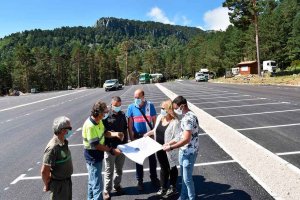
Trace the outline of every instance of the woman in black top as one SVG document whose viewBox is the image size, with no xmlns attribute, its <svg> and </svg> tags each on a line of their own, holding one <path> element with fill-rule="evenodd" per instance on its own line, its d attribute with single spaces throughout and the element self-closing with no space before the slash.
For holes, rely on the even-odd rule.
<svg viewBox="0 0 300 200">
<path fill-rule="evenodd" d="M 147 133 L 145 136 L 149 136 L 154 134 L 154 137 L 157 142 L 163 145 L 174 138 L 177 137 L 180 132 L 180 124 L 173 110 L 172 105 L 172 100 L 168 100 L 161 103 L 161 112 L 157 119 L 156 124 L 153 130 Z M 158 196 L 168 197 L 176 193 L 176 184 L 178 175 L 178 171 L 176 166 L 178 158 L 177 150 L 172 151 L 168 152 L 161 150 L 156 153 L 156 155 L 161 167 L 160 176 L 160 185 L 161 185 L 160 189 L 157 193 Z M 170 185 L 169 190 L 168 185 Z"/>
</svg>

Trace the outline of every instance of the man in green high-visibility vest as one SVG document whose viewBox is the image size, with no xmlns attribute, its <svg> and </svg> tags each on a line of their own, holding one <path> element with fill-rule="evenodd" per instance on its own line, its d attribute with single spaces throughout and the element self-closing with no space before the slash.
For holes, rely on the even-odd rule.
<svg viewBox="0 0 300 200">
<path fill-rule="evenodd" d="M 65 139 L 72 134 L 72 129 L 70 119 L 64 116 L 54 119 L 53 126 L 54 135 L 47 145 L 44 152 L 43 160 L 43 164 L 41 170 L 42 179 L 44 183 L 44 192 L 50 191 L 50 199 L 55 200 L 62 200 L 60 199 L 68 200 L 72 200 L 72 187 L 71 176 L 73 173 L 73 168 L 71 156 L 71 153 L 68 147 L 68 140 Z"/>
</svg>

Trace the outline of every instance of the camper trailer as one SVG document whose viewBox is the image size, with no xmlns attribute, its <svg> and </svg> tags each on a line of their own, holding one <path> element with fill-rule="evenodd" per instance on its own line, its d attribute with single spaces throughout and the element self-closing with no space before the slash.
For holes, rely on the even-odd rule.
<svg viewBox="0 0 300 200">
<path fill-rule="evenodd" d="M 263 71 L 265 72 L 269 72 L 274 73 L 276 70 L 277 69 L 276 62 L 271 60 L 266 60 L 268 61 L 263 61 Z"/>
</svg>

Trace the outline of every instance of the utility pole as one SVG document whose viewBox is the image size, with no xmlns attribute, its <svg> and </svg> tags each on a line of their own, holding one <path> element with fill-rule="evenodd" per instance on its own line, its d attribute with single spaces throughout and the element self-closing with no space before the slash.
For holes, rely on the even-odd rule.
<svg viewBox="0 0 300 200">
<path fill-rule="evenodd" d="M 258 75 L 259 76 L 261 76 L 260 58 L 259 47 L 259 39 L 258 34 L 259 36 L 258 29 L 258 18 L 256 0 L 253 0 L 253 7 L 255 11 L 254 14 L 254 23 L 255 27 L 256 41 L 256 47 L 257 59 Z"/>
</svg>

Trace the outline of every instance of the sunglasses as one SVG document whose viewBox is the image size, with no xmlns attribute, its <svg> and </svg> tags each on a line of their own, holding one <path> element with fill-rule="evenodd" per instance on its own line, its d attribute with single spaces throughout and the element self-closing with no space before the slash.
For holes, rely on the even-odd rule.
<svg viewBox="0 0 300 200">
<path fill-rule="evenodd" d="M 64 127 L 66 128 L 62 128 L 65 129 L 72 130 L 72 127 Z"/>
</svg>

